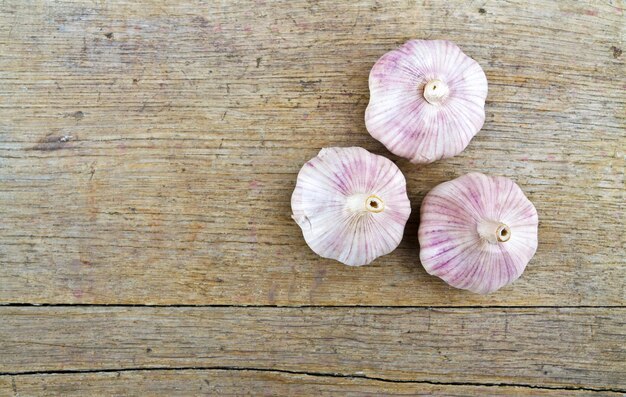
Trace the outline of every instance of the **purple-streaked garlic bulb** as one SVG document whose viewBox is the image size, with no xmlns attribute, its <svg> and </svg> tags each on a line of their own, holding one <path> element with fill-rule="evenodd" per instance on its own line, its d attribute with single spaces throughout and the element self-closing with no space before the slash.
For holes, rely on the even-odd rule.
<svg viewBox="0 0 626 397">
<path fill-rule="evenodd" d="M 301 228 L 306 242 L 314 252 L 323 257 L 337 260 L 349 266 L 367 265 L 380 256 L 390 253 L 398 246 L 402 238 L 405 225 L 411 212 L 410 203 L 407 195 L 405 177 L 394 163 L 384 157 L 373 154 L 359 147 L 331 148 L 322 149 L 319 154 L 304 165 L 298 174 L 296 186 L 291 199 L 292 217 Z"/>
<path fill-rule="evenodd" d="M 422 203 L 419 231 L 420 257 L 421 263 L 428 273 L 439 277 L 454 287 L 469 290 L 476 293 L 487 294 L 511 283 L 519 277 L 536 251 L 538 242 L 538 215 L 534 206 L 526 197 L 518 185 L 508 178 L 477 173 L 471 173 L 438 185 L 427 194 Z"/>
<path fill-rule="evenodd" d="M 366 128 L 373 137 L 385 145 L 392 153 L 408 159 L 414 163 L 427 163 L 457 155 L 465 149 L 475 134 L 482 128 L 485 118 L 484 107 L 488 89 L 486 74 L 478 63 L 463 53 L 459 47 L 450 41 L 440 40 L 411 40 L 399 48 L 383 55 L 374 65 L 369 76 L 370 101 L 365 113 Z"/>
</svg>

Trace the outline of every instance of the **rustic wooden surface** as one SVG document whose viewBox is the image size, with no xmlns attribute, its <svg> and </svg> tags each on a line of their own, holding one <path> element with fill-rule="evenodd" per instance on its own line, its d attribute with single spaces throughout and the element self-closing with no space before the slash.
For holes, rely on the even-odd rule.
<svg viewBox="0 0 626 397">
<path fill-rule="evenodd" d="M 551 309 L 485 309 L 329 308 L 260 308 L 206 307 L 184 308 L 160 307 L 87 308 L 15 307 L 0 310 L 4 323 L 0 329 L 3 348 L 0 354 L 0 372 L 10 374 L 61 370 L 80 371 L 91 370 L 96 362 L 99 369 L 170 368 L 214 368 L 219 367 L 277 369 L 300 373 L 339 374 L 377 379 L 447 383 L 486 384 L 491 383 L 626 390 L 626 328 L 626 308 Z"/>
<path fill-rule="evenodd" d="M 148 394 L 157 390 L 240 394 L 265 389 L 281 394 L 318 394 L 583 395 L 626 392 L 626 298 L 625 205 L 626 89 L 624 1 L 539 1 L 356 1 L 214 2 L 186 1 L 44 1 L 2 0 L 0 6 L 0 305 L 0 386 L 0 394 Z M 391 155 L 365 132 L 363 114 L 368 101 L 367 75 L 376 58 L 411 38 L 451 39 L 483 66 L 489 81 L 486 125 L 461 156 L 420 167 Z M 416 240 L 419 207 L 426 192 L 439 183 L 473 170 L 516 179 L 539 211 L 539 250 L 518 282 L 492 295 L 480 296 L 453 289 L 425 273 L 419 264 Z M 392 158 L 406 175 L 413 212 L 400 248 L 365 268 L 351 268 L 315 256 L 307 247 L 296 224 L 291 221 L 289 201 L 298 169 L 322 147 L 354 145 Z"/>
</svg>

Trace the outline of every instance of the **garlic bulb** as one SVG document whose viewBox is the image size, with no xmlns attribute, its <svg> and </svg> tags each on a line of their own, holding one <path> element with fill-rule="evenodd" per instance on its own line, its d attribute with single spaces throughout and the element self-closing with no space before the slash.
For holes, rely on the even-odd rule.
<svg viewBox="0 0 626 397">
<path fill-rule="evenodd" d="M 405 178 L 395 164 L 382 156 L 375 155 L 359 147 L 322 149 L 319 154 L 304 165 L 298 174 L 296 186 L 291 199 L 292 217 L 302 230 L 305 240 L 312 250 L 322 257 L 334 259 L 351 266 L 359 266 L 368 264 L 378 257 L 393 251 L 400 243 L 405 225 L 411 212 L 410 204 L 407 195 Z"/>
<path fill-rule="evenodd" d="M 380 58 L 372 68 L 369 77 L 370 101 L 365 114 L 366 127 L 370 134 L 395 154 L 406 158 L 415 163 L 427 163 L 457 155 L 465 149 L 474 135 L 482 128 L 485 118 L 484 107 L 488 89 L 486 76 L 479 64 L 465 54 L 452 42 L 440 40 L 411 40 L 396 50 L 387 53 Z"/>
<path fill-rule="evenodd" d="M 420 259 L 427 272 L 441 278 L 452 286 L 483 294 L 492 292 L 515 281 L 522 273 L 537 249 L 538 217 L 536 209 L 516 184 L 508 178 L 489 176 L 479 173 L 471 173 L 438 185 L 427 194 L 422 203 L 420 224 L 418 233 L 420 248 Z"/>
</svg>

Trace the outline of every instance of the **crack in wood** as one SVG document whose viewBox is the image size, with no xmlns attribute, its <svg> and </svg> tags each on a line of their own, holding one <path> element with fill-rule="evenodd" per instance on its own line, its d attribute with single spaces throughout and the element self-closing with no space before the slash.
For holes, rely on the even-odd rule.
<svg viewBox="0 0 626 397">
<path fill-rule="evenodd" d="M 0 307 L 92 307 L 121 308 L 125 307 L 142 308 L 268 308 L 287 309 L 306 308 L 329 309 L 413 309 L 591 309 L 595 308 L 602 309 L 625 309 L 626 305 L 569 305 L 565 306 L 561 305 L 456 305 L 398 305 L 394 306 L 380 305 L 293 305 L 267 304 L 155 304 L 127 303 L 40 303 L 15 302 L 0 303 Z"/>
<path fill-rule="evenodd" d="M 602 392 L 625 393 L 626 389 L 598 388 L 566 386 L 553 386 L 545 385 L 541 386 L 529 384 L 478 382 L 444 382 L 424 380 L 407 380 L 368 376 L 364 374 L 348 374 L 329 372 L 305 371 L 298 371 L 282 369 L 227 366 L 209 366 L 205 367 L 191 366 L 189 367 L 138 367 L 71 370 L 37 371 L 9 372 L 0 372 L 0 376 L 9 376 L 16 377 L 34 375 L 90 374 L 95 373 L 149 372 L 154 371 L 242 371 L 277 373 L 323 377 L 358 379 L 391 383 L 423 384 L 449 386 L 502 387 L 520 387 L 534 389 Z"/>
</svg>

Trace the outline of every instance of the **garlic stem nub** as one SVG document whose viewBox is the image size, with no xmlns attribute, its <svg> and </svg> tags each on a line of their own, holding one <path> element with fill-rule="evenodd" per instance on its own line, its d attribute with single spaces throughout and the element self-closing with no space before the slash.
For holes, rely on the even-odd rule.
<svg viewBox="0 0 626 397">
<path fill-rule="evenodd" d="M 509 240 L 511 236 L 511 232 L 509 227 L 505 224 L 501 224 L 498 228 L 496 232 L 496 238 L 498 242 L 505 242 Z"/>
<path fill-rule="evenodd" d="M 499 242 L 506 242 L 510 239 L 511 235 L 511 231 L 508 225 L 500 222 L 492 221 L 487 220 L 479 223 L 477 227 L 477 230 L 480 237 L 486 240 L 490 243 L 495 244 Z"/>
<path fill-rule="evenodd" d="M 384 202 L 380 198 L 375 195 L 370 195 L 366 200 L 366 208 L 369 212 L 378 213 L 384 210 Z"/>
<path fill-rule="evenodd" d="M 427 102 L 433 105 L 438 105 L 442 104 L 447 97 L 449 93 L 449 89 L 448 85 L 444 82 L 440 80 L 435 79 L 428 82 L 424 87 L 423 95 Z"/>
<path fill-rule="evenodd" d="M 347 201 L 347 205 L 352 212 L 359 213 L 363 213 L 367 212 L 378 213 L 384 211 L 384 204 L 383 200 L 379 197 L 375 195 L 365 194 L 356 194 L 349 197 Z"/>
</svg>

